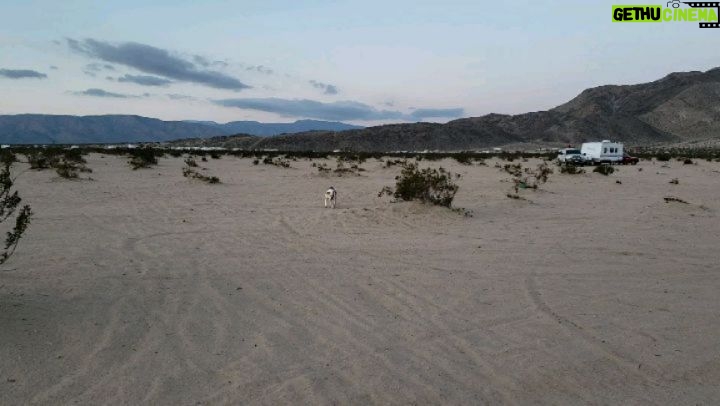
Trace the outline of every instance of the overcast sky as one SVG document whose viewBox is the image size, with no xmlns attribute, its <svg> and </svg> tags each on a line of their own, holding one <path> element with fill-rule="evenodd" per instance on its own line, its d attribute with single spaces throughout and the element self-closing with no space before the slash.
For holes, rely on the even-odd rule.
<svg viewBox="0 0 720 406">
<path fill-rule="evenodd" d="M 706 70 L 720 65 L 720 30 L 698 28 L 696 23 L 620 24 L 610 22 L 612 1 L 451 1 L 279 1 L 123 0 L 87 1 L 3 0 L 0 16 L 0 114 L 38 113 L 53 114 L 135 114 L 164 119 L 290 121 L 306 118 L 365 124 L 416 121 L 444 122 L 454 118 L 494 113 L 518 113 L 548 109 L 569 100 L 585 88 L 606 84 L 627 84 L 655 80 L 673 71 Z"/>
</svg>

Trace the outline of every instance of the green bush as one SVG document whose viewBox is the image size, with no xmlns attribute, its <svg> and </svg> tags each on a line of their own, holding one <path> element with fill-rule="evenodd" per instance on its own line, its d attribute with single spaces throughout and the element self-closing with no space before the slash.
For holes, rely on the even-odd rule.
<svg viewBox="0 0 720 406">
<path fill-rule="evenodd" d="M 407 163 L 404 164 L 401 174 L 397 179 L 394 196 L 407 201 L 416 200 L 446 207 L 450 207 L 455 195 L 459 188 L 452 180 L 452 174 L 446 172 L 443 168 L 437 169 L 431 168 L 419 169 L 417 163 Z"/>
</svg>

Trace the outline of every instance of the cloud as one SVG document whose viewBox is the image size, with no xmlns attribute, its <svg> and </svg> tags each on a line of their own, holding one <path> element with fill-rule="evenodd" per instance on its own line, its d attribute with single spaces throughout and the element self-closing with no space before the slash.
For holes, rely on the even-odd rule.
<svg viewBox="0 0 720 406">
<path fill-rule="evenodd" d="M 337 94 L 338 90 L 336 86 L 319 82 L 314 80 L 310 80 L 309 83 L 315 88 L 324 90 L 324 94 L 333 95 Z"/>
<path fill-rule="evenodd" d="M 202 56 L 198 55 L 193 55 L 193 61 L 198 65 L 205 67 L 209 67 L 211 66 L 224 68 L 229 66 L 229 64 L 225 61 L 211 61 L 208 59 Z"/>
<path fill-rule="evenodd" d="M 205 67 L 194 57 L 194 62 L 172 54 L 166 50 L 139 43 L 129 42 L 116 45 L 92 39 L 86 39 L 82 41 L 68 38 L 67 43 L 70 48 L 85 55 L 108 62 L 124 65 L 146 73 L 162 76 L 173 80 L 199 84 L 215 88 L 240 91 L 251 87 L 233 77 L 216 71 L 201 69 Z"/>
<path fill-rule="evenodd" d="M 245 99 L 233 99 L 215 100 L 214 103 L 223 106 L 268 112 L 290 117 L 301 117 L 328 120 L 375 120 L 404 119 L 404 114 L 398 111 L 378 110 L 368 105 L 354 101 L 339 101 L 331 103 L 326 103 L 303 99 L 296 99 L 292 100 L 276 98 L 247 98 Z"/>
<path fill-rule="evenodd" d="M 102 64 L 94 63 L 90 63 L 92 64 L 88 64 L 85 66 L 85 70 L 88 71 L 98 72 L 102 70 L 101 65 Z"/>
<path fill-rule="evenodd" d="M 195 63 L 204 67 L 207 67 L 211 65 L 210 61 L 206 58 L 199 55 L 195 55 L 194 54 L 193 59 Z"/>
<path fill-rule="evenodd" d="M 85 65 L 85 71 L 99 72 L 103 70 L 109 70 L 113 71 L 115 70 L 114 66 L 113 66 L 109 64 L 92 63 Z"/>
<path fill-rule="evenodd" d="M 186 95 L 178 94 L 167 94 L 166 96 L 171 99 L 174 100 L 189 100 L 193 101 L 198 99 L 194 97 Z"/>
<path fill-rule="evenodd" d="M 15 79 L 32 78 L 42 79 L 47 78 L 47 75 L 38 71 L 22 69 L 23 70 L 4 69 L 0 69 L 0 76 L 11 79 Z"/>
<path fill-rule="evenodd" d="M 460 108 L 438 109 L 425 108 L 416 110 L 409 114 L 394 110 L 380 110 L 368 105 L 355 101 L 339 101 L 328 103 L 304 99 L 256 98 L 250 98 L 238 99 L 230 99 L 212 100 L 213 103 L 221 106 L 274 113 L 282 116 L 310 118 L 325 120 L 349 121 L 358 120 L 368 121 L 387 120 L 401 120 L 414 121 L 429 117 L 455 118 L 464 115 L 464 109 Z"/>
<path fill-rule="evenodd" d="M 273 74 L 274 72 L 273 70 L 269 68 L 262 65 L 251 65 L 253 66 L 249 66 L 245 69 L 248 71 L 253 71 L 269 75 Z"/>
<path fill-rule="evenodd" d="M 115 98 L 132 98 L 137 96 L 133 96 L 115 93 L 109 92 L 102 89 L 95 88 L 91 88 L 84 91 L 74 92 L 75 95 L 90 96 L 96 97 Z"/>
<path fill-rule="evenodd" d="M 124 76 L 116 78 L 118 82 L 129 82 L 145 86 L 166 86 L 174 82 L 160 77 L 155 76 L 141 75 L 133 75 L 125 74 Z"/>
<path fill-rule="evenodd" d="M 410 113 L 410 117 L 415 119 L 432 118 L 453 118 L 462 117 L 464 114 L 464 109 L 462 108 L 433 109 L 431 108 L 419 108 Z"/>
</svg>

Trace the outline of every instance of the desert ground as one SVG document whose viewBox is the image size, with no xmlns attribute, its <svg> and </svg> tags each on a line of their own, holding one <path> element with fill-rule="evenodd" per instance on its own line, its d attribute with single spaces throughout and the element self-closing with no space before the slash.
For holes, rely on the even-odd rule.
<svg viewBox="0 0 720 406">
<path fill-rule="evenodd" d="M 537 191 L 520 190 L 523 200 L 508 199 L 510 176 L 487 159 L 488 166 L 464 166 L 452 160 L 421 162 L 421 166 L 444 167 L 462 175 L 454 205 L 472 212 L 472 217 L 444 208 L 377 197 L 383 186 L 393 186 L 400 169 L 369 158 L 360 177 L 320 175 L 310 161 L 300 159 L 287 169 L 229 156 L 198 163 L 223 182 L 214 186 L 182 177 L 183 159 L 166 157 L 154 168 L 131 171 L 124 157 L 94 154 L 87 157 L 93 180 L 63 180 L 52 171 L 28 171 L 19 163 L 17 189 L 36 214 L 14 257 L 0 268 L 0 404 L 141 404 L 164 405 L 227 404 L 718 404 L 720 393 L 720 163 L 642 162 L 606 177 L 593 172 L 574 176 L 556 172 Z M 340 192 L 337 209 L 323 209 L 322 195 L 331 184 Z M 669 195 L 688 202 L 664 202 Z M 534 168 L 537 159 L 522 164 Z"/>
</svg>

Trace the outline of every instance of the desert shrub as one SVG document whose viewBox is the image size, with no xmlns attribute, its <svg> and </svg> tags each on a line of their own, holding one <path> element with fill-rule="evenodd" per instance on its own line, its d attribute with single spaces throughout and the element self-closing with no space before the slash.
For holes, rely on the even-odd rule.
<svg viewBox="0 0 720 406">
<path fill-rule="evenodd" d="M 189 157 L 184 160 L 185 164 L 189 167 L 198 167 L 198 165 L 195 159 Z"/>
<path fill-rule="evenodd" d="M 401 174 L 397 179 L 394 196 L 407 201 L 416 200 L 446 207 L 450 207 L 455 195 L 459 188 L 452 180 L 452 174 L 446 172 L 443 168 L 437 169 L 431 168 L 419 169 L 417 163 L 405 163 L 402 170 Z"/>
<path fill-rule="evenodd" d="M 56 161 L 57 161 L 57 157 L 51 154 L 47 154 L 46 151 L 31 151 L 26 154 L 26 157 L 31 169 L 42 170 L 51 168 Z"/>
<path fill-rule="evenodd" d="M 61 154 L 54 154 L 57 155 L 61 155 L 63 160 L 67 162 L 71 162 L 81 164 L 86 164 L 87 162 L 83 157 L 84 151 L 78 148 L 74 149 L 69 149 L 63 150 Z"/>
<path fill-rule="evenodd" d="M 128 162 L 133 170 L 144 168 L 148 168 L 158 163 L 157 158 L 156 151 L 150 148 L 142 148 L 140 149 L 135 149 L 131 150 L 130 154 L 131 158 Z"/>
<path fill-rule="evenodd" d="M 688 202 L 679 198 L 675 197 L 665 197 L 662 199 L 664 199 L 666 203 L 675 202 L 685 204 L 689 204 Z"/>
<path fill-rule="evenodd" d="M 512 175 L 518 177 L 522 175 L 522 165 L 520 164 L 506 164 L 503 166 L 503 170 Z"/>
<path fill-rule="evenodd" d="M 607 176 L 615 172 L 615 169 L 610 165 L 603 164 L 596 167 L 593 171 L 593 172 L 602 174 L 603 175 Z"/>
<path fill-rule="evenodd" d="M 502 168 L 513 176 L 511 179 L 513 186 L 514 195 L 508 194 L 508 197 L 516 198 L 520 198 L 518 194 L 521 189 L 530 189 L 537 190 L 540 183 L 546 183 L 553 171 L 545 160 L 544 162 L 538 165 L 534 170 L 529 168 L 523 168 L 521 164 L 507 164 Z"/>
<path fill-rule="evenodd" d="M 190 167 L 184 167 L 183 170 L 183 176 L 188 178 L 200 180 L 210 184 L 216 184 L 220 183 L 220 179 L 215 176 L 207 176 L 197 172 L 194 168 Z"/>
<path fill-rule="evenodd" d="M 385 163 L 385 167 L 387 168 L 398 165 L 403 165 L 407 162 L 404 160 L 397 159 L 393 160 L 388 159 Z"/>
<path fill-rule="evenodd" d="M 56 172 L 59 176 L 66 179 L 73 179 L 78 178 L 78 167 L 76 163 L 69 161 L 64 160 L 55 165 Z"/>
<path fill-rule="evenodd" d="M 3 149 L 1 150 L 0 151 L 0 164 L 4 165 L 6 164 L 11 165 L 16 162 L 17 162 L 17 157 L 13 151 L 7 149 Z"/>
<path fill-rule="evenodd" d="M 326 163 L 321 163 L 317 165 L 316 165 L 318 172 L 323 173 L 328 173 L 332 171 L 333 170 L 329 167 L 328 167 Z"/>
<path fill-rule="evenodd" d="M 275 157 L 274 159 L 268 156 L 263 159 L 263 163 L 267 165 L 272 165 L 284 168 L 290 168 L 290 164 L 288 160 L 282 157 Z"/>
<path fill-rule="evenodd" d="M 383 197 L 381 196 L 386 195 L 390 196 L 394 195 L 394 192 L 392 188 L 388 186 L 384 186 L 378 194 L 378 197 Z"/>
<path fill-rule="evenodd" d="M 341 157 L 338 157 L 336 167 L 333 171 L 337 176 L 350 175 L 358 175 L 359 177 L 359 172 L 365 171 L 365 169 L 360 167 L 356 164 L 350 165 L 349 167 L 345 166 L 346 159 L 342 159 Z M 319 169 L 320 172 L 328 172 L 323 169 Z M 350 160 L 349 162 L 354 162 L 354 160 Z"/>
<path fill-rule="evenodd" d="M 15 219 L 15 223 L 12 229 L 6 233 L 6 237 L 4 247 L 0 257 L 0 264 L 5 263 L 14 252 L 20 240 L 27 229 L 33 213 L 29 205 L 20 206 L 22 199 L 16 190 L 13 190 L 14 180 L 11 175 L 10 170 L 12 163 L 8 162 L 3 162 L 0 172 L 0 223 L 3 223 L 11 217 L 17 212 Z"/>
<path fill-rule="evenodd" d="M 453 155 L 453 158 L 459 163 L 463 165 L 472 165 L 473 161 L 472 160 L 472 155 L 468 153 L 458 153 Z"/>
<path fill-rule="evenodd" d="M 553 171 L 546 162 L 542 162 L 544 163 L 539 164 L 535 170 L 531 173 L 536 180 L 536 184 L 538 182 L 546 183 L 548 179 L 550 174 L 553 174 Z"/>
<path fill-rule="evenodd" d="M 565 165 L 561 165 L 560 168 L 560 173 L 565 174 L 570 174 L 572 175 L 577 174 L 581 174 L 586 173 L 584 169 L 575 165 L 567 164 Z"/>
</svg>

